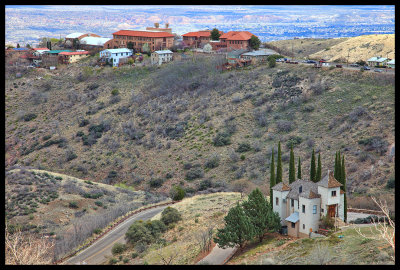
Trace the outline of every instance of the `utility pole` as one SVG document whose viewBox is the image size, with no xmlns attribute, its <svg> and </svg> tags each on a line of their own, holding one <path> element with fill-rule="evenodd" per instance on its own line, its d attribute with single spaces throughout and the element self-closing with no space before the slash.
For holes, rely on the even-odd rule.
<svg viewBox="0 0 400 270">
<path fill-rule="evenodd" d="M 350 48 L 348 51 L 347 63 L 347 67 L 348 67 L 349 57 Z"/>
</svg>

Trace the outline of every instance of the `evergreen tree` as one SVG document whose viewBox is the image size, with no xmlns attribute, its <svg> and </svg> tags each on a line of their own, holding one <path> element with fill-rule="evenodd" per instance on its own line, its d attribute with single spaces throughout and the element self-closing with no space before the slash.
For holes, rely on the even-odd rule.
<svg viewBox="0 0 400 270">
<path fill-rule="evenodd" d="M 276 180 L 276 184 L 280 183 L 281 181 L 282 183 L 282 168 L 281 151 L 281 145 L 280 140 L 278 146 L 278 150 L 277 167 Z"/>
<path fill-rule="evenodd" d="M 17 48 L 20 48 L 20 44 L 18 42 L 17 44 Z"/>
<path fill-rule="evenodd" d="M 249 217 L 245 213 L 242 207 L 237 202 L 237 205 L 229 210 L 228 215 L 224 218 L 225 222 L 225 227 L 222 229 L 218 229 L 214 242 L 218 244 L 221 247 L 233 247 L 238 244 L 242 250 L 246 241 L 251 240 L 254 236 L 254 228 Z"/>
<path fill-rule="evenodd" d="M 301 173 L 301 169 L 300 156 L 298 159 L 298 168 L 297 179 L 301 179 L 302 175 Z"/>
<path fill-rule="evenodd" d="M 210 34 L 211 38 L 211 40 L 219 40 L 219 37 L 222 35 L 218 32 L 220 31 L 216 28 L 214 28 L 211 32 Z"/>
<path fill-rule="evenodd" d="M 274 155 L 274 149 L 272 148 L 271 164 L 270 167 L 270 203 L 272 206 L 273 200 L 273 192 L 272 187 L 276 184 L 275 175 Z"/>
<path fill-rule="evenodd" d="M 341 162 L 340 151 L 338 151 L 338 162 L 336 163 L 338 163 L 337 167 L 338 165 L 337 173 L 336 178 L 335 176 L 336 180 L 337 180 L 341 183 L 342 183 L 341 170 Z"/>
<path fill-rule="evenodd" d="M 256 237 L 258 237 L 260 242 L 262 242 L 263 236 L 268 225 L 267 221 L 270 209 L 268 201 L 264 197 L 261 191 L 257 188 L 251 192 L 248 196 L 247 201 L 243 202 L 242 206 L 246 215 L 248 216 L 254 228 L 254 232 Z"/>
<path fill-rule="evenodd" d="M 252 49 L 254 50 L 258 50 L 259 46 L 260 46 L 261 42 L 257 36 L 253 35 L 252 35 L 249 42 L 251 44 L 249 44 Z"/>
<path fill-rule="evenodd" d="M 290 154 L 289 169 L 289 184 L 290 184 L 295 181 L 295 165 L 293 149 L 293 145 L 291 144 Z"/>
<path fill-rule="evenodd" d="M 345 167 L 344 156 L 342 157 L 341 172 L 341 176 L 342 184 L 343 186 L 341 187 L 344 192 L 344 221 L 347 222 L 347 206 L 346 189 L 346 178 Z"/>
<path fill-rule="evenodd" d="M 334 176 L 337 180 L 336 176 L 337 178 L 338 164 L 337 159 L 338 157 L 337 152 L 336 150 L 335 157 L 334 172 Z"/>
<path fill-rule="evenodd" d="M 315 153 L 314 148 L 312 154 L 311 159 L 310 176 L 310 181 L 316 182 L 316 170 L 315 157 Z"/>
<path fill-rule="evenodd" d="M 322 174 L 322 168 L 320 154 L 319 152 L 318 157 L 317 169 L 316 174 L 316 181 L 314 182 L 317 182 L 321 180 Z"/>
</svg>

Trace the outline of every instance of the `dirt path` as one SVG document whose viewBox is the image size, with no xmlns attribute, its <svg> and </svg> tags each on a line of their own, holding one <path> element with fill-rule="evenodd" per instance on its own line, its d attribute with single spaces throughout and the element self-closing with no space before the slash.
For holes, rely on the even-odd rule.
<svg viewBox="0 0 400 270">
<path fill-rule="evenodd" d="M 208 255 L 197 263 L 198 264 L 223 265 L 226 260 L 227 260 L 235 253 L 237 249 L 236 247 L 232 248 L 225 248 L 227 249 L 220 248 L 217 244 Z"/>
</svg>

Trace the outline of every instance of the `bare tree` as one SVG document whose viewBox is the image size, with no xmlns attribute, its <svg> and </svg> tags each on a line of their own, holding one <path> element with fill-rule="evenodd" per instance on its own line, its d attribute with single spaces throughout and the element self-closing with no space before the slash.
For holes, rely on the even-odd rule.
<svg viewBox="0 0 400 270">
<path fill-rule="evenodd" d="M 5 263 L 9 265 L 37 265 L 50 264 L 53 258 L 52 255 L 54 243 L 45 238 L 36 237 L 30 234 L 23 234 L 20 229 L 11 234 L 8 230 L 6 223 L 5 234 L 5 255 L 6 259 Z"/>
<path fill-rule="evenodd" d="M 393 255 L 391 255 L 391 259 L 395 262 L 395 222 L 391 219 L 389 210 L 386 201 L 379 200 L 379 203 L 375 197 L 372 197 L 373 202 L 377 205 L 384 214 L 385 218 L 384 218 L 383 222 L 375 221 L 377 220 L 372 219 L 373 226 L 370 227 L 370 232 L 375 236 L 367 236 L 363 233 L 361 231 L 359 227 L 354 227 L 358 234 L 365 238 L 376 240 L 383 240 L 389 244 L 393 250 Z M 373 232 L 373 228 L 375 228 L 375 233 Z M 378 233 L 376 236 L 376 231 Z"/>
<path fill-rule="evenodd" d="M 324 265 L 328 264 L 333 258 L 331 251 L 327 244 L 323 244 L 320 242 L 318 242 L 311 252 L 309 256 L 309 257 L 311 260 L 310 264 Z"/>
<path fill-rule="evenodd" d="M 207 229 L 199 233 L 197 236 L 201 249 L 202 252 L 207 252 L 210 250 L 212 242 L 213 237 L 214 225 L 209 225 Z"/>
<path fill-rule="evenodd" d="M 176 246 L 171 247 L 169 250 L 165 250 L 164 248 L 164 244 L 162 243 L 158 243 L 157 254 L 160 258 L 162 261 L 164 265 L 171 265 L 176 258 L 178 257 L 179 253 L 178 248 L 177 250 Z"/>
</svg>

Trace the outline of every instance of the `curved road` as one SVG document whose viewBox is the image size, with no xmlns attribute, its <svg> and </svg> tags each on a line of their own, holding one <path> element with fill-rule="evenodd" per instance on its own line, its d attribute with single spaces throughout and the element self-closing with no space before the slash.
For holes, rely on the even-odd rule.
<svg viewBox="0 0 400 270">
<path fill-rule="evenodd" d="M 159 213 L 165 208 L 170 205 L 166 205 L 144 211 L 134 215 L 123 222 L 116 227 L 90 246 L 76 255 L 65 261 L 63 264 L 100 264 L 106 261 L 108 256 L 112 256 L 111 250 L 114 244 L 118 242 L 122 243 L 126 243 L 126 240 L 124 238 L 125 234 L 130 226 L 134 221 L 141 220 L 147 220 Z"/>
</svg>

